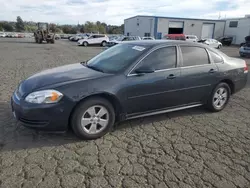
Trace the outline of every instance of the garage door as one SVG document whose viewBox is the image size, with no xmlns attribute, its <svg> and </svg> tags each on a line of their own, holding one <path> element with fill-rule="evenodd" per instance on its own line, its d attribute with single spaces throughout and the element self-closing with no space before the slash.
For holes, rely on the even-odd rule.
<svg viewBox="0 0 250 188">
<path fill-rule="evenodd" d="M 182 34 L 183 32 L 183 30 L 184 22 L 176 21 L 178 22 L 172 21 L 170 21 L 169 24 L 169 29 L 168 34 Z"/>
<path fill-rule="evenodd" d="M 214 28 L 214 24 L 203 24 L 202 29 L 202 33 L 201 38 L 213 38 Z"/>
<path fill-rule="evenodd" d="M 184 23 L 182 22 L 176 22 L 170 21 L 169 24 L 169 28 L 183 28 Z"/>
</svg>

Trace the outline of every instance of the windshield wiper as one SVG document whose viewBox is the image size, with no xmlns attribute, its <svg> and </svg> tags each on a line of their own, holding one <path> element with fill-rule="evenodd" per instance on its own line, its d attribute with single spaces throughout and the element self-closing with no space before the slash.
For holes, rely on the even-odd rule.
<svg viewBox="0 0 250 188">
<path fill-rule="evenodd" d="M 86 64 L 86 68 L 87 67 L 96 71 L 103 72 L 104 74 L 104 71 L 103 70 L 96 67 L 90 66 Z"/>
</svg>

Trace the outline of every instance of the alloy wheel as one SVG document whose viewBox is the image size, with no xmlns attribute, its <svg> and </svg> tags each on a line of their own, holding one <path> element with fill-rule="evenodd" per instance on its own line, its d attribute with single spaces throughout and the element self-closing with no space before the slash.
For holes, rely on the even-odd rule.
<svg viewBox="0 0 250 188">
<path fill-rule="evenodd" d="M 215 108 L 219 109 L 223 108 L 223 107 L 226 103 L 228 99 L 228 92 L 226 88 L 222 87 L 220 87 L 220 89 L 219 87 L 215 93 L 214 92 L 213 100 L 213 104 Z"/>
<path fill-rule="evenodd" d="M 81 125 L 84 131 L 88 134 L 97 134 L 104 130 L 107 125 L 108 125 L 109 121 L 109 113 L 107 109 L 103 106 L 99 105 L 94 105 L 96 106 L 92 106 L 85 111 L 81 119 Z"/>
</svg>

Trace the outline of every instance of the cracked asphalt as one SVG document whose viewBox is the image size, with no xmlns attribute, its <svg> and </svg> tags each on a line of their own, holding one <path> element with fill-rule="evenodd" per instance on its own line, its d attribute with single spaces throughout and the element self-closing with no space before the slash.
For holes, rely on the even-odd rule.
<svg viewBox="0 0 250 188">
<path fill-rule="evenodd" d="M 128 121 L 119 124 L 114 131 L 97 140 L 89 141 L 82 141 L 76 138 L 72 132 L 61 134 L 38 132 L 20 126 L 13 117 L 10 108 L 10 97 L 19 82 L 29 76 L 41 70 L 57 66 L 89 59 L 103 49 L 99 47 L 77 47 L 74 43 L 67 41 L 58 41 L 54 44 L 35 44 L 32 39 L 0 39 L 0 180 L 0 188 L 33 188 L 37 187 L 46 188 L 85 188 L 140 188 L 192 188 L 196 187 L 203 188 L 250 188 L 250 83 L 248 82 L 246 88 L 232 97 L 228 105 L 224 111 L 217 113 L 211 113 L 201 107 L 182 111 Z M 221 50 L 231 56 L 238 56 L 237 47 L 225 47 Z"/>
</svg>

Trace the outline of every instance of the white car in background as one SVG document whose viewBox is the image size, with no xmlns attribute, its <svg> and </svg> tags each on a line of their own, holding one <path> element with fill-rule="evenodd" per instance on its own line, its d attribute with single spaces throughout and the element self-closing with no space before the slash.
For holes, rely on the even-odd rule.
<svg viewBox="0 0 250 188">
<path fill-rule="evenodd" d="M 153 37 L 142 37 L 142 40 L 155 40 L 155 38 Z"/>
<path fill-rule="evenodd" d="M 93 34 L 89 36 L 89 37 L 81 39 L 82 40 L 78 40 L 78 43 L 77 41 L 78 46 L 85 46 L 85 47 L 89 45 L 100 45 L 104 47 L 106 46 L 107 42 L 109 42 L 109 37 L 107 35 L 103 34 Z"/>
<path fill-rule="evenodd" d="M 0 37 L 6 37 L 6 33 L 2 32 L 0 32 Z"/>
<path fill-rule="evenodd" d="M 194 42 L 198 42 L 198 37 L 195 35 L 185 35 L 186 39 L 186 41 Z"/>
<path fill-rule="evenodd" d="M 203 43 L 215 48 L 220 49 L 222 47 L 222 43 L 214 39 L 204 39 Z"/>
</svg>

